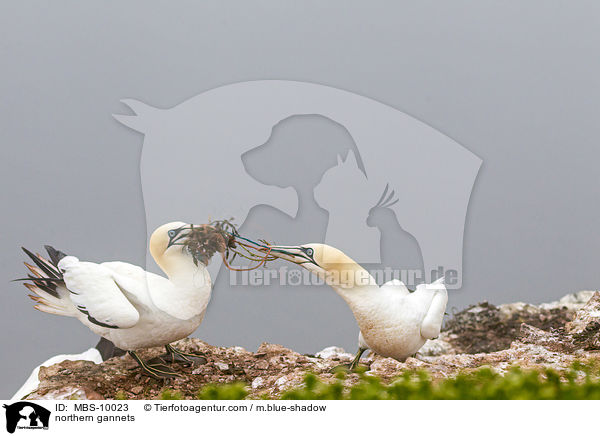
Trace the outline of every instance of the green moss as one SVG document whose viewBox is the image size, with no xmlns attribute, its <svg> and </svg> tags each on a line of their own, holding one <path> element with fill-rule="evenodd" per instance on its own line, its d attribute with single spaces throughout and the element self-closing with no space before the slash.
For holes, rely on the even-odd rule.
<svg viewBox="0 0 600 436">
<path fill-rule="evenodd" d="M 557 371 L 549 369 L 541 370 L 524 370 L 518 367 L 512 367 L 502 375 L 488 367 L 482 367 L 473 371 L 459 373 L 455 376 L 439 380 L 433 380 L 428 372 L 424 371 L 405 372 L 390 383 L 384 383 L 380 378 L 363 373 L 359 373 L 359 380 L 351 386 L 347 386 L 345 372 L 338 372 L 333 380 L 324 381 L 314 374 L 306 374 L 303 384 L 299 387 L 282 392 L 281 399 L 289 400 L 370 399 L 407 399 L 411 400 L 430 399 L 456 399 L 469 400 L 492 399 L 600 399 L 600 361 L 575 362 L 567 370 Z M 243 383 L 235 383 L 224 385 L 206 385 L 198 393 L 196 398 L 206 400 L 238 400 L 246 398 L 249 392 Z M 181 399 L 181 393 L 166 389 L 161 395 L 161 399 Z M 269 399 L 267 395 L 263 395 L 261 399 Z"/>
<path fill-rule="evenodd" d="M 491 399 L 600 399 L 600 383 L 597 362 L 590 364 L 579 363 L 561 373 L 553 370 L 523 370 L 517 367 L 509 369 L 505 374 L 501 375 L 486 367 L 467 373 L 460 373 L 454 377 L 434 382 L 426 371 L 407 372 L 389 384 L 385 384 L 377 377 L 361 374 L 359 382 L 348 389 L 343 388 L 343 379 L 339 377 L 333 383 L 325 383 L 313 375 L 307 375 L 303 386 L 284 392 L 280 398 L 297 400 L 310 399 L 424 399 L 459 399 L 468 400 Z"/>
<path fill-rule="evenodd" d="M 325 400 L 330 400 L 343 399 L 343 394 L 344 388 L 343 381 L 344 377 L 342 373 L 338 373 L 337 380 L 332 383 L 326 383 L 322 381 L 314 374 L 306 374 L 304 381 L 304 385 L 300 388 L 289 390 L 282 393 L 281 399 L 302 399 Z"/>
<path fill-rule="evenodd" d="M 117 400 L 126 400 L 128 399 L 124 391 L 118 391 L 115 396 L 114 399 Z"/>
<path fill-rule="evenodd" d="M 240 400 L 245 398 L 248 394 L 246 387 L 243 383 L 232 383 L 234 384 L 214 385 L 208 385 L 203 387 L 197 394 L 197 398 L 203 400 Z"/>
<path fill-rule="evenodd" d="M 182 393 L 176 390 L 169 389 L 165 389 L 165 390 L 161 392 L 160 397 L 161 400 L 182 400 L 183 398 Z"/>
</svg>

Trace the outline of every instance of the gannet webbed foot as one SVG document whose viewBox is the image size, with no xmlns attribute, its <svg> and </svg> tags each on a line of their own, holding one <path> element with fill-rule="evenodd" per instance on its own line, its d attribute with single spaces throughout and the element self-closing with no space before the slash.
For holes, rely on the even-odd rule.
<svg viewBox="0 0 600 436">
<path fill-rule="evenodd" d="M 195 363 L 198 364 L 203 364 L 207 363 L 207 359 L 201 354 L 186 353 L 174 347 L 169 344 L 165 345 L 166 353 L 159 356 L 150 360 L 149 363 L 153 364 L 170 363 L 179 363 L 185 366 L 189 366 Z"/>
<path fill-rule="evenodd" d="M 368 348 L 359 348 L 354 358 L 351 362 L 350 364 L 346 364 L 338 365 L 331 369 L 330 372 L 335 373 L 339 371 L 347 371 L 352 372 L 356 370 L 358 368 L 359 364 L 360 358 L 362 355 L 367 349 Z"/>
<path fill-rule="evenodd" d="M 158 379 L 169 379 L 179 377 L 181 375 L 173 371 L 173 369 L 168 366 L 161 363 L 152 363 L 151 361 L 145 362 L 133 351 L 128 351 L 128 353 L 138 364 L 142 370 L 142 374 L 143 373 L 153 378 Z"/>
</svg>

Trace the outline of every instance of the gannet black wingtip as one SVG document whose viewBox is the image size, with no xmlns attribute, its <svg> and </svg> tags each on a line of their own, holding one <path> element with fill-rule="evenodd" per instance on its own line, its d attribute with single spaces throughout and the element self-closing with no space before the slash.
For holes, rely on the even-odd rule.
<svg viewBox="0 0 600 436">
<path fill-rule="evenodd" d="M 56 298 L 61 298 L 57 291 L 57 285 L 63 284 L 63 277 L 57 265 L 39 255 L 32 252 L 25 247 L 21 247 L 27 256 L 32 260 L 36 267 L 25 262 L 26 266 L 32 274 L 29 274 L 26 279 L 17 279 L 14 281 L 31 281 L 38 288 Z"/>
<path fill-rule="evenodd" d="M 55 248 L 49 245 L 44 245 L 44 247 L 48 254 L 52 262 L 55 266 L 57 266 L 59 261 L 68 255 L 56 249 Z"/>
</svg>

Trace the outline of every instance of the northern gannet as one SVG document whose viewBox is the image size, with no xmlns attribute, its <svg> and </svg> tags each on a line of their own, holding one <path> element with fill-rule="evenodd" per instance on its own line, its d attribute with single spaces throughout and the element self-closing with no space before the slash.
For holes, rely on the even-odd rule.
<svg viewBox="0 0 600 436">
<path fill-rule="evenodd" d="M 370 273 L 338 249 L 324 244 L 312 243 L 300 246 L 263 246 L 271 255 L 295 263 L 316 274 L 334 289 L 346 302 L 352 311 L 360 329 L 358 341 L 359 349 L 349 368 L 356 367 L 362 354 L 369 348 L 383 357 L 390 357 L 401 361 L 414 354 L 423 346 L 427 339 L 434 339 L 439 335 L 448 298 L 446 289 L 441 278 L 430 284 L 420 284 L 413 293 L 399 280 L 392 280 L 379 287 Z"/>
<path fill-rule="evenodd" d="M 150 237 L 149 250 L 155 261 L 169 278 L 148 272 L 138 266 L 118 261 L 99 263 L 85 262 L 46 246 L 50 260 L 22 248 L 36 265 L 25 264 L 31 273 L 25 286 L 33 293 L 30 297 L 38 303 L 34 308 L 47 313 L 77 318 L 93 332 L 110 341 L 119 348 L 126 351 L 140 366 L 144 373 L 156 378 L 169 378 L 179 375 L 163 363 L 168 361 L 189 364 L 195 361 L 205 363 L 206 359 L 199 355 L 185 353 L 172 347 L 170 343 L 186 337 L 196 330 L 202 321 L 211 295 L 211 279 L 204 265 L 182 247 L 191 231 L 192 225 L 181 222 L 174 222 L 160 226 Z M 164 345 L 167 353 L 156 360 L 145 362 L 137 356 L 135 350 Z"/>
</svg>

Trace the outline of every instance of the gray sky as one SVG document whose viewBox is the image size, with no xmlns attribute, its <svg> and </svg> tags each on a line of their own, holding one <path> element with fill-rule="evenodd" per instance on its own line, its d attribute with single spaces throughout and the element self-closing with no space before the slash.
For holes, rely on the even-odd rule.
<svg viewBox="0 0 600 436">
<path fill-rule="evenodd" d="M 14 2 L 0 6 L 0 138 L 2 145 L 2 245 L 0 277 L 4 283 L 2 318 L 1 398 L 12 394 L 36 364 L 55 354 L 79 352 L 96 342 L 94 335 L 76 321 L 34 311 L 23 287 L 9 280 L 24 275 L 20 245 L 36 249 L 47 243 L 88 261 L 121 260 L 144 265 L 146 228 L 139 165 L 143 136 L 117 123 L 110 114 L 128 112 L 118 100 L 129 96 L 167 109 L 204 91 L 230 83 L 261 79 L 297 80 L 328 85 L 372 98 L 409 114 L 454 139 L 483 160 L 471 198 L 464 235 L 463 288 L 450 294 L 449 306 L 459 307 L 485 299 L 498 303 L 520 300 L 531 302 L 551 301 L 570 291 L 597 288 L 600 209 L 600 184 L 597 179 L 600 60 L 597 56 L 599 6 L 592 2 L 549 4 L 545 2 L 405 2 L 346 5 L 350 2 L 241 2 L 225 5 L 221 2 L 179 2 L 175 6 L 146 1 L 120 2 L 117 9 L 73 1 Z M 206 320 L 195 335 L 217 345 L 241 345 L 253 350 L 263 339 L 311 353 L 335 343 L 353 351 L 358 331 L 348 308 L 330 288 L 259 289 L 253 294 L 227 287 L 215 293 Z"/>
</svg>

